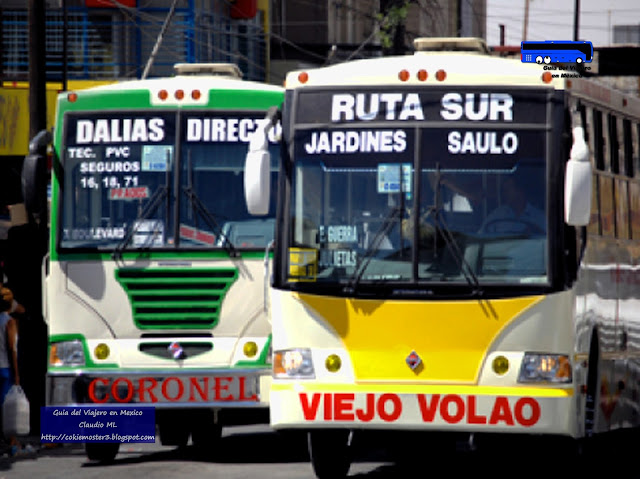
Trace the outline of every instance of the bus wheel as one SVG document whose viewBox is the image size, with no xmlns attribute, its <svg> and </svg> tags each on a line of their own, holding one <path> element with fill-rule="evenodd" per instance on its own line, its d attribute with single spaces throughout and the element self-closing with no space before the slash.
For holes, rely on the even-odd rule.
<svg viewBox="0 0 640 479">
<path fill-rule="evenodd" d="M 578 57 L 576 60 L 576 63 L 580 64 L 581 62 L 582 64 L 582 58 Z"/>
<path fill-rule="evenodd" d="M 113 461 L 118 453 L 119 449 L 120 443 L 85 443 L 85 451 L 88 459 L 93 461 L 108 462 Z"/>
<path fill-rule="evenodd" d="M 543 57 L 541 56 L 537 56 L 536 59 L 536 63 L 538 64 L 542 64 L 543 62 Z"/>
<path fill-rule="evenodd" d="M 318 479 L 323 479 L 342 478 L 347 476 L 351 463 L 351 445 L 352 433 L 348 430 L 317 430 L 308 433 L 308 443 L 310 460 L 315 474 Z"/>
</svg>

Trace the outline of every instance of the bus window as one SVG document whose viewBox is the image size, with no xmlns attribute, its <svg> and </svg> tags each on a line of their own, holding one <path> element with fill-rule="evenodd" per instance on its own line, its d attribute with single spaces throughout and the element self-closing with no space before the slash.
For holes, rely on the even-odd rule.
<svg viewBox="0 0 640 479">
<path fill-rule="evenodd" d="M 605 170 L 604 147 L 604 140 L 602 124 L 602 112 L 594 108 L 592 111 L 593 127 L 594 145 L 595 165 L 596 169 L 603 171 Z"/>
<path fill-rule="evenodd" d="M 611 114 L 607 114 L 608 132 L 609 158 L 610 167 L 610 171 L 616 174 L 620 173 L 619 162 L 619 147 L 617 123 L 617 118 Z"/>
<path fill-rule="evenodd" d="M 624 174 L 628 177 L 634 177 L 634 154 L 632 133 L 630 120 L 624 118 L 623 123 L 623 152 Z"/>
</svg>

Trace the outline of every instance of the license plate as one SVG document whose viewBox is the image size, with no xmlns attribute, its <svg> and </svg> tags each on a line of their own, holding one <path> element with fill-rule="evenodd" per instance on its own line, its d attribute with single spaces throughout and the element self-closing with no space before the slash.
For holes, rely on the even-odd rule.
<svg viewBox="0 0 640 479">
<path fill-rule="evenodd" d="M 194 403 L 227 402 L 231 403 L 259 401 L 259 376 L 225 376 L 221 375 L 209 376 L 173 376 L 165 377 L 143 376 L 120 376 L 98 377 L 92 379 L 89 385 L 88 394 L 93 403 Z"/>
</svg>

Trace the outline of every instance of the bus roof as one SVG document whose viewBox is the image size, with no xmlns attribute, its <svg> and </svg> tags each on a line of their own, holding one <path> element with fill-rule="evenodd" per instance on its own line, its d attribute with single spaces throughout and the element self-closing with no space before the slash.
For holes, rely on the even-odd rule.
<svg viewBox="0 0 640 479">
<path fill-rule="evenodd" d="M 226 96 L 225 92 L 237 92 L 243 97 L 250 97 L 244 93 L 260 93 L 264 100 L 255 102 L 255 109 L 262 109 L 266 102 L 272 104 L 265 98 L 284 93 L 283 87 L 254 81 L 245 81 L 238 77 L 236 68 L 227 68 L 225 72 L 211 70 L 211 63 L 199 68 L 195 64 L 188 67 L 181 65 L 178 69 L 179 74 L 171 77 L 125 80 L 111 84 L 88 89 L 76 93 L 64 92 L 57 96 L 59 105 L 66 104 L 71 96 L 75 96 L 77 101 L 81 98 L 93 103 L 83 103 L 83 108 L 97 108 L 114 109 L 121 108 L 126 101 L 130 107 L 146 106 L 151 107 L 198 107 L 213 106 L 210 100 L 214 95 L 217 99 L 216 104 L 225 104 L 227 108 L 234 102 L 230 97 L 220 103 L 220 99 Z M 236 105 L 240 110 L 252 106 L 251 97 L 246 99 Z M 119 97 L 120 92 L 127 94 L 128 98 Z M 113 100 L 114 96 L 118 96 L 118 100 Z"/>
<path fill-rule="evenodd" d="M 88 91 L 107 91 L 118 90 L 147 89 L 154 90 L 162 87 L 165 88 L 182 87 L 183 89 L 192 88 L 198 88 L 204 90 L 216 89 L 225 90 L 239 90 L 254 89 L 266 91 L 282 91 L 282 87 L 264 83 L 239 79 L 212 74 L 213 75 L 177 75 L 172 77 L 126 80 L 121 81 L 108 85 L 100 86 L 85 90 Z"/>
<path fill-rule="evenodd" d="M 407 85 L 416 84 L 437 86 L 466 85 L 494 85 L 554 87 L 558 89 L 564 89 L 564 80 L 556 77 L 546 84 L 542 79 L 543 70 L 540 65 L 524 63 L 519 60 L 490 56 L 482 53 L 481 43 L 477 50 L 465 51 L 445 51 L 439 50 L 417 51 L 411 55 L 395 56 L 358 60 L 316 69 L 292 71 L 287 75 L 286 87 L 290 89 L 304 86 L 339 85 Z M 416 46 L 421 47 L 437 45 L 437 40 L 431 38 L 428 43 L 416 38 Z M 440 70 L 445 71 L 446 77 L 443 81 L 436 80 L 436 73 Z M 427 74 L 426 80 L 419 80 L 418 70 L 425 70 Z M 407 70 L 409 77 L 404 81 L 399 78 L 401 70 Z M 301 82 L 299 76 L 303 71 L 307 73 L 307 82 Z M 439 42 L 446 49 L 447 42 Z"/>
</svg>

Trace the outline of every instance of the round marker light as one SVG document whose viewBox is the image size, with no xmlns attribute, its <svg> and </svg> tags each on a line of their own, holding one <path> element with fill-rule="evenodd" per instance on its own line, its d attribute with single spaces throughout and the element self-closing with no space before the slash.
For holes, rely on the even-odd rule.
<svg viewBox="0 0 640 479">
<path fill-rule="evenodd" d="M 309 78 L 309 76 L 307 72 L 300 72 L 298 76 L 298 81 L 303 84 L 308 82 Z"/>
<path fill-rule="evenodd" d="M 508 359 L 504 356 L 500 355 L 500 356 L 495 357 L 492 363 L 492 368 L 495 373 L 499 375 L 504 375 L 508 371 L 509 367 L 509 363 Z"/>
<path fill-rule="evenodd" d="M 445 80 L 447 75 L 445 70 L 441 69 L 437 71 L 435 76 L 438 81 L 443 81 Z"/>
<path fill-rule="evenodd" d="M 77 93 L 73 92 L 69 92 L 71 93 L 68 93 L 67 98 L 69 102 L 76 102 L 78 98 L 78 97 Z"/>
<path fill-rule="evenodd" d="M 552 80 L 552 76 L 551 72 L 547 71 L 546 71 L 542 74 L 542 78 L 543 82 L 548 83 L 550 83 Z"/>
<path fill-rule="evenodd" d="M 96 358 L 102 360 L 107 359 L 110 354 L 110 349 L 107 344 L 103 343 L 99 343 L 94 349 L 94 353 Z"/>
<path fill-rule="evenodd" d="M 327 357 L 325 362 L 325 366 L 328 371 L 333 373 L 338 371 L 341 367 L 341 360 L 339 356 L 335 354 L 332 354 Z"/>
<path fill-rule="evenodd" d="M 257 353 L 258 351 L 258 347 L 256 343 L 252 341 L 249 341 L 245 343 L 243 347 L 243 351 L 246 357 L 250 357 L 250 358 L 254 357 Z"/>
<path fill-rule="evenodd" d="M 164 90 L 160 90 L 157 95 L 158 95 L 158 98 L 163 101 L 167 99 L 168 97 L 168 93 L 167 91 L 163 89 Z"/>
<path fill-rule="evenodd" d="M 184 98 L 184 91 L 180 89 L 175 91 L 174 95 L 176 99 L 181 100 Z"/>
<path fill-rule="evenodd" d="M 199 100 L 201 97 L 201 92 L 198 90 L 193 90 L 191 93 L 191 98 L 194 100 Z"/>
<path fill-rule="evenodd" d="M 398 73 L 398 78 L 402 81 L 404 82 L 408 80 L 410 76 L 408 70 L 404 69 Z"/>
<path fill-rule="evenodd" d="M 417 72 L 417 77 L 419 81 L 426 81 L 428 77 L 428 74 L 426 70 L 422 69 Z"/>
</svg>

